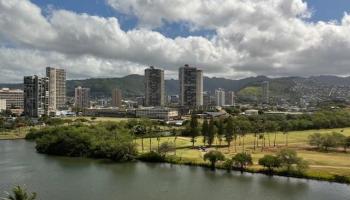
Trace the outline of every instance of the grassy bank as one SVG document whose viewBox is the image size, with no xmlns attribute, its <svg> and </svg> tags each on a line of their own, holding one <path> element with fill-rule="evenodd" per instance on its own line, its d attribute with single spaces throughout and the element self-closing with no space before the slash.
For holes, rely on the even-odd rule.
<svg viewBox="0 0 350 200">
<path fill-rule="evenodd" d="M 321 180 L 335 181 L 335 177 L 346 177 L 350 178 L 350 152 L 345 153 L 340 149 L 336 151 L 324 152 L 317 151 L 308 145 L 308 136 L 316 132 L 323 133 L 340 132 L 346 136 L 350 136 L 350 128 L 343 129 L 336 129 L 318 130 L 300 131 L 290 132 L 288 136 L 288 148 L 291 148 L 297 151 L 298 155 L 308 161 L 309 165 L 309 169 L 306 171 L 305 178 Z M 159 143 L 166 142 L 176 142 L 176 155 L 178 158 L 176 163 L 181 164 L 186 164 L 202 166 L 206 166 L 209 164 L 203 160 L 204 152 L 196 148 L 203 145 L 203 139 L 200 137 L 196 138 L 195 149 L 192 148 L 192 144 L 190 138 L 182 137 L 165 137 L 160 139 Z M 286 148 L 286 135 L 279 133 L 276 136 L 276 147 L 273 146 L 274 133 L 270 133 L 270 147 L 267 139 L 265 141 L 265 148 L 261 147 L 261 141 L 259 141 L 259 146 L 254 151 L 254 137 L 250 134 L 245 137 L 244 142 L 244 149 L 252 154 L 254 165 L 248 168 L 248 171 L 253 172 L 262 172 L 262 167 L 258 165 L 258 160 L 266 154 L 273 154 L 282 148 Z M 238 139 L 236 149 L 233 143 L 229 149 L 224 141 L 220 147 L 218 140 L 213 143 L 219 145 L 208 149 L 216 149 L 222 152 L 226 158 L 230 158 L 238 152 L 243 152 L 243 138 Z M 150 139 L 144 139 L 144 148 L 143 152 L 148 152 L 150 148 Z M 158 147 L 158 142 L 156 138 L 152 138 L 151 141 L 151 148 L 156 151 Z M 136 140 L 139 152 L 142 152 L 141 139 Z M 265 138 L 269 138 L 266 133 Z"/>
<path fill-rule="evenodd" d="M 0 140 L 9 140 L 20 139 L 24 139 L 30 128 L 28 127 L 24 127 L 26 128 L 18 128 L 13 130 L 5 131 L 1 131 L 0 134 Z"/>
</svg>

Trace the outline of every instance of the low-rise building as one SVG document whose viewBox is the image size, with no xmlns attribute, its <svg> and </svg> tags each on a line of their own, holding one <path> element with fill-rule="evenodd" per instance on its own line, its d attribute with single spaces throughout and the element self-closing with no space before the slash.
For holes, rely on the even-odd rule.
<svg viewBox="0 0 350 200">
<path fill-rule="evenodd" d="M 23 109 L 24 107 L 24 94 L 23 90 L 15 89 L 4 88 L 0 89 L 0 99 L 5 99 L 6 101 L 6 109 L 15 108 Z"/>
<path fill-rule="evenodd" d="M 90 116 L 101 117 L 135 117 L 135 110 L 133 109 L 130 110 L 120 109 L 113 107 L 111 108 L 89 108 L 84 110 L 84 115 Z"/>
<path fill-rule="evenodd" d="M 156 107 L 145 107 L 137 109 L 136 110 L 136 117 L 143 118 L 158 119 L 169 120 L 173 119 L 178 118 L 179 115 L 178 110 L 170 108 Z"/>
<path fill-rule="evenodd" d="M 250 110 L 246 110 L 244 113 L 244 114 L 249 116 L 258 115 L 259 113 L 259 111 L 257 110 L 252 109 Z"/>
</svg>

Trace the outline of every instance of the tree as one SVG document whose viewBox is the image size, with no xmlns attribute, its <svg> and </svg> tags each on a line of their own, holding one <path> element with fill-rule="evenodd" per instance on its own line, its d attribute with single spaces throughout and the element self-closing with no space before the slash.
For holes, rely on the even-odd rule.
<svg viewBox="0 0 350 200">
<path fill-rule="evenodd" d="M 228 149 L 230 150 L 230 146 L 233 139 L 234 131 L 233 121 L 231 117 L 230 116 L 227 120 L 225 132 L 225 139 L 228 145 Z"/>
<path fill-rule="evenodd" d="M 116 142 L 117 138 L 117 132 L 118 124 L 117 124 L 113 122 L 107 122 L 106 125 L 106 129 L 111 132 L 114 136 L 114 139 Z"/>
<path fill-rule="evenodd" d="M 191 139 L 192 144 L 192 148 L 194 148 L 194 145 L 196 140 L 195 140 L 196 138 L 199 134 L 198 126 L 198 122 L 197 117 L 193 114 L 192 113 L 190 124 L 190 128 L 189 132 Z"/>
<path fill-rule="evenodd" d="M 345 151 L 346 149 L 346 137 L 343 135 L 339 133 L 334 132 L 331 134 L 323 134 L 315 133 L 309 136 L 308 141 L 309 139 L 309 144 L 312 146 L 317 146 L 318 149 L 323 149 L 328 152 L 329 148 L 335 148 L 340 147 L 344 148 Z"/>
<path fill-rule="evenodd" d="M 212 150 L 208 152 L 209 153 L 204 154 L 204 159 L 205 161 L 209 160 L 211 164 L 211 169 L 214 170 L 215 170 L 215 165 L 217 161 L 221 161 L 225 160 L 225 156 L 219 151 L 215 150 Z"/>
<path fill-rule="evenodd" d="M 214 121 L 212 118 L 209 123 L 208 134 L 207 142 L 209 147 L 213 144 L 215 137 L 215 128 Z"/>
<path fill-rule="evenodd" d="M 286 168 L 287 172 L 290 172 L 294 170 L 294 166 L 300 172 L 304 170 L 308 167 L 308 163 L 301 158 L 297 156 L 297 152 L 295 150 L 289 149 L 286 148 L 281 150 L 277 153 L 277 157 L 280 161 L 282 166 Z"/>
<path fill-rule="evenodd" d="M 133 129 L 133 131 L 134 135 L 139 136 L 141 136 L 141 140 L 142 152 L 144 151 L 144 139 L 143 141 L 145 134 L 146 136 L 146 131 L 145 127 L 140 125 L 136 125 Z"/>
<path fill-rule="evenodd" d="M 36 193 L 28 194 L 25 188 L 19 187 L 21 186 L 17 186 L 13 188 L 12 191 L 13 194 L 7 194 L 7 197 L 3 198 L 5 200 L 35 200 L 37 195 Z"/>
<path fill-rule="evenodd" d="M 308 136 L 308 143 L 312 146 L 316 146 L 319 150 L 322 147 L 323 139 L 322 135 L 319 133 L 315 133 L 313 134 Z"/>
<path fill-rule="evenodd" d="M 175 147 L 173 143 L 171 142 L 163 142 L 160 146 L 158 151 L 161 155 L 165 155 L 169 152 L 174 151 Z"/>
<path fill-rule="evenodd" d="M 235 155 L 232 159 L 235 167 L 237 167 L 243 172 L 244 169 L 248 166 L 253 164 L 252 158 L 251 155 L 245 152 L 241 153 L 239 153 Z"/>
<path fill-rule="evenodd" d="M 274 134 L 274 139 L 273 144 L 274 148 L 276 145 L 277 133 L 279 126 L 278 128 L 278 123 L 274 121 L 267 121 L 265 125 L 266 126 L 266 130 L 269 132 L 275 133 Z M 270 145 L 270 137 L 268 134 L 269 142 L 269 147 Z"/>
<path fill-rule="evenodd" d="M 245 150 L 245 136 L 251 129 L 252 128 L 251 125 L 250 121 L 246 119 L 241 119 L 243 120 L 238 120 L 238 130 L 240 131 L 239 133 L 241 136 L 243 140 L 243 144 L 242 149 L 243 153 Z"/>
<path fill-rule="evenodd" d="M 208 137 L 208 133 L 209 125 L 207 119 L 205 119 L 202 125 L 202 129 L 201 132 L 202 130 L 203 142 L 205 146 Z"/>
<path fill-rule="evenodd" d="M 258 163 L 263 166 L 268 169 L 269 172 L 272 172 L 274 168 L 278 168 L 281 167 L 281 162 L 277 156 L 269 155 L 265 155 L 265 156 L 259 159 Z"/>
<path fill-rule="evenodd" d="M 284 120 L 280 122 L 280 127 L 282 132 L 285 136 L 286 137 L 285 140 L 285 146 L 288 146 L 288 142 L 289 132 L 291 129 L 291 124 L 286 120 Z"/>
<path fill-rule="evenodd" d="M 348 150 L 346 149 L 350 147 L 350 136 L 349 136 L 347 137 L 346 138 L 344 144 L 344 150 L 345 152 Z"/>
<path fill-rule="evenodd" d="M 219 120 L 217 124 L 217 138 L 219 142 L 219 146 L 221 146 L 222 142 L 222 139 L 224 135 L 224 130 L 225 132 L 224 128 L 224 124 L 222 120 Z"/>
</svg>

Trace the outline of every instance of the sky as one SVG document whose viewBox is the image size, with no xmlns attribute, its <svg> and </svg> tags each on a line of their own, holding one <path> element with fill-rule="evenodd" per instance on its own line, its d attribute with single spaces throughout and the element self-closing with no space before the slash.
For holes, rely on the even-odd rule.
<svg viewBox="0 0 350 200">
<path fill-rule="evenodd" d="M 95 77 L 120 77 L 130 74 L 142 74 L 145 68 L 152 65 L 164 69 L 166 78 L 176 78 L 178 68 L 186 64 L 203 69 L 206 76 L 236 79 L 252 76 L 263 75 L 271 77 L 290 76 L 336 75 L 343 76 L 350 75 L 350 0 L 190 0 L 73 0 L 0 0 L 0 83 L 22 82 L 24 75 L 44 75 L 45 66 L 65 68 L 69 79 L 79 79 Z"/>
</svg>

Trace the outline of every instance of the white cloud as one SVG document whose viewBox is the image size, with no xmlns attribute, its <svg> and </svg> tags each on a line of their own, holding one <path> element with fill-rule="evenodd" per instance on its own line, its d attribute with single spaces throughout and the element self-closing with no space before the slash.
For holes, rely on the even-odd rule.
<svg viewBox="0 0 350 200">
<path fill-rule="evenodd" d="M 117 17 L 107 18 L 85 14 L 78 14 L 70 11 L 50 9 L 49 17 L 43 16 L 42 11 L 39 7 L 27 0 L 0 0 L 0 59 L 0 82 L 6 82 L 16 80 L 21 80 L 23 75 L 33 73 L 39 73 L 47 65 L 58 65 L 67 68 L 71 78 L 77 78 L 97 76 L 121 76 L 131 73 L 142 73 L 145 66 L 153 65 L 165 68 L 168 74 L 174 74 L 179 66 L 188 63 L 203 68 L 208 75 L 224 76 L 234 78 L 260 74 L 273 76 L 288 75 L 346 74 L 350 65 L 349 53 L 350 49 L 350 16 L 346 14 L 341 22 L 321 22 L 315 23 L 307 22 L 305 18 L 311 17 L 306 3 L 301 0 L 176 0 L 169 1 L 159 0 L 146 1 L 142 0 L 107 0 L 111 6 L 121 12 L 136 16 L 140 23 L 138 28 L 128 31 L 121 30 Z M 211 38 L 194 36 L 169 38 L 152 29 L 163 25 L 163 21 L 185 23 L 191 29 L 212 29 L 217 33 Z"/>
</svg>

